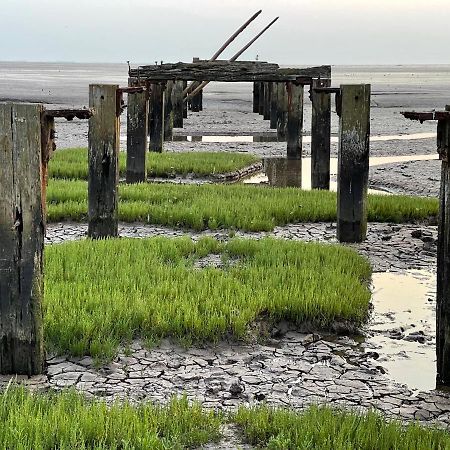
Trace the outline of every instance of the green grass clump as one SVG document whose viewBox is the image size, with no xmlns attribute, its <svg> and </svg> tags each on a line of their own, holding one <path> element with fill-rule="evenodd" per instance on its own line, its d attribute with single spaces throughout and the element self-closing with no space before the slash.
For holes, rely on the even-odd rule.
<svg viewBox="0 0 450 450">
<path fill-rule="evenodd" d="M 79 356 L 88 354 L 100 359 L 113 357 L 119 344 L 140 337 L 153 341 L 166 337 L 174 337 L 186 343 L 218 340 L 230 334 L 239 339 L 247 338 L 250 324 L 262 318 L 270 322 L 286 319 L 300 325 L 306 322 L 318 327 L 331 327 L 335 321 L 342 321 L 352 325 L 359 325 L 367 318 L 370 294 L 367 284 L 371 272 L 369 262 L 354 251 L 343 246 L 265 239 L 260 241 L 235 239 L 225 244 L 211 238 L 204 238 L 195 244 L 190 238 L 157 238 L 145 239 L 122 239 L 94 241 L 88 240 L 46 247 L 45 265 L 44 327 L 47 347 L 53 351 Z M 199 269 L 195 267 L 196 260 L 211 253 L 222 255 L 223 268 L 210 267 Z"/>
<path fill-rule="evenodd" d="M 261 186 L 235 185 L 197 185 L 145 184 L 121 185 L 119 189 L 120 200 L 119 207 L 119 219 L 126 222 L 136 221 L 197 230 L 222 228 L 227 229 L 233 228 L 249 231 L 272 231 L 275 226 L 301 222 L 336 221 L 336 193 L 327 191 L 305 191 L 294 188 L 272 188 Z M 368 221 L 379 222 L 394 222 L 399 223 L 425 219 L 438 214 L 438 201 L 434 199 L 400 196 L 369 195 L 368 206 Z M 47 193 L 48 211 L 48 220 L 52 222 L 64 220 L 85 221 L 87 212 L 87 183 L 83 181 L 50 180 Z"/>
<path fill-rule="evenodd" d="M 103 449 L 107 450 L 120 449 L 179 449 L 201 445 L 219 439 L 219 427 L 222 420 L 220 416 L 212 412 L 203 411 L 199 404 L 189 405 L 185 398 L 173 399 L 167 406 L 161 407 L 148 403 L 137 406 L 133 406 L 127 403 L 115 403 L 109 406 L 103 401 L 88 401 L 81 395 L 71 391 L 55 394 L 33 394 L 22 388 L 13 387 L 0 395 L 0 449 L 44 450 Z"/>
<path fill-rule="evenodd" d="M 351 450 L 355 449 L 364 450 L 388 450 L 395 449 L 399 450 L 450 449 L 450 435 L 445 431 L 413 424 L 405 426 L 398 422 L 386 422 L 380 414 L 372 412 L 364 415 L 336 410 L 326 407 L 310 407 L 306 411 L 297 413 L 291 411 L 279 409 L 273 409 L 264 406 L 251 409 L 242 407 L 232 419 L 241 427 L 247 440 L 251 444 L 260 446 L 264 448 L 286 450 L 292 449 L 337 450 Z"/>
<path fill-rule="evenodd" d="M 232 172 L 246 167 L 261 160 L 253 155 L 234 153 L 202 152 L 180 153 L 167 153 L 146 152 L 146 172 L 148 177 L 163 177 L 192 174 L 199 176 L 205 176 Z M 49 176 L 53 178 L 66 179 L 88 179 L 88 152 L 87 148 L 74 148 L 55 152 L 49 164 Z M 119 152 L 119 170 L 120 176 L 125 177 L 126 171 L 126 152 Z"/>
</svg>

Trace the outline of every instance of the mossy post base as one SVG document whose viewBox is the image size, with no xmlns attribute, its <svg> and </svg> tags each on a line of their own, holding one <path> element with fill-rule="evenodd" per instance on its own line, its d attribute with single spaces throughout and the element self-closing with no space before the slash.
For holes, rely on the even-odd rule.
<svg viewBox="0 0 450 450">
<path fill-rule="evenodd" d="M 89 85 L 89 106 L 94 110 L 94 114 L 89 120 L 88 148 L 89 152 L 88 199 L 88 237 L 95 238 L 117 237 L 118 233 L 118 185 L 119 177 L 118 156 L 120 141 L 120 133 L 119 112 L 117 106 L 117 85 Z"/>
<path fill-rule="evenodd" d="M 148 95 L 146 91 L 138 93 L 129 93 L 127 103 L 127 151 L 126 174 L 126 183 L 132 183 L 143 182 L 146 178 L 146 169 L 145 165 L 146 161 L 148 118 Z"/>
<path fill-rule="evenodd" d="M 0 293 L 0 373 L 32 375 L 43 373 L 44 366 L 42 309 L 43 287 L 43 258 L 45 222 L 42 203 L 43 181 L 41 146 L 41 118 L 43 111 L 42 105 L 15 104 L 5 103 L 0 105 Z"/>
<path fill-rule="evenodd" d="M 277 137 L 280 142 L 286 140 L 286 135 L 288 112 L 288 99 L 286 85 L 285 81 L 276 83 L 277 87 Z"/>
<path fill-rule="evenodd" d="M 337 237 L 340 242 L 361 242 L 366 239 L 367 227 L 367 198 L 369 163 L 370 115 L 370 85 L 342 85 L 340 96 L 340 121 L 339 128 L 337 210 Z"/>
<path fill-rule="evenodd" d="M 253 113 L 259 113 L 259 98 L 260 94 L 259 89 L 259 82 L 253 82 Z"/>
<path fill-rule="evenodd" d="M 182 91 L 183 93 L 183 81 L 179 80 L 174 82 L 174 85 L 172 91 L 172 99 L 173 121 L 173 128 L 183 128 L 183 111 L 184 105 Z"/>
<path fill-rule="evenodd" d="M 149 137 L 150 135 L 149 144 L 149 151 L 158 152 L 163 152 L 164 128 L 164 116 L 165 118 L 164 108 L 165 88 L 163 83 L 151 83 L 151 91 L 149 101 Z"/>
<path fill-rule="evenodd" d="M 316 92 L 314 88 L 331 87 L 331 79 L 314 79 L 311 88 L 312 113 L 311 126 L 311 185 L 312 189 L 320 189 L 329 190 L 330 186 L 330 160 L 331 126 L 331 97 L 330 93 L 322 92 Z"/>
<path fill-rule="evenodd" d="M 450 119 L 438 120 L 438 151 L 442 160 L 440 198 L 440 208 L 438 234 L 437 259 L 437 294 L 436 317 L 436 343 L 437 371 L 436 384 L 438 388 L 443 386 L 450 387 L 450 170 L 448 158 L 450 151 Z M 445 110 L 450 111 L 450 106 L 447 106 Z"/>
<path fill-rule="evenodd" d="M 286 83 L 288 105 L 286 131 L 287 151 L 287 159 L 296 159 L 301 160 L 302 156 L 302 143 L 303 121 L 303 112 L 304 90 L 303 85 L 297 85 L 292 82 Z M 300 179 L 301 177 L 301 169 L 300 171 Z"/>
</svg>

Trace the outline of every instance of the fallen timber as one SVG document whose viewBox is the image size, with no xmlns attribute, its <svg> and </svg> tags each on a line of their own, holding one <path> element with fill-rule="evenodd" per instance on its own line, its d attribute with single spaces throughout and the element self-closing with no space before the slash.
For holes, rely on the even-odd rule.
<svg viewBox="0 0 450 450">
<path fill-rule="evenodd" d="M 180 80 L 236 82 L 241 81 L 266 81 L 283 82 L 292 81 L 301 84 L 311 84 L 312 79 L 319 78 L 331 78 L 331 66 L 322 66 L 303 68 L 296 68 L 280 69 L 278 64 L 253 62 L 245 63 L 240 62 L 214 61 L 215 62 L 177 63 L 169 64 L 140 66 L 134 69 L 130 69 L 130 77 L 143 81 L 149 80 L 154 81 Z"/>
</svg>

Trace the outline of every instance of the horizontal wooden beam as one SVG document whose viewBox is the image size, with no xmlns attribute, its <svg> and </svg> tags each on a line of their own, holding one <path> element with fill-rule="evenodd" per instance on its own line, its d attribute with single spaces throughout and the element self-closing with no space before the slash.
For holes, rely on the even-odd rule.
<svg viewBox="0 0 450 450">
<path fill-rule="evenodd" d="M 75 117 L 79 119 L 88 119 L 93 116 L 93 111 L 90 109 L 53 109 L 49 110 L 45 110 L 44 113 L 46 116 L 56 118 L 64 118 L 71 122 Z"/>
<path fill-rule="evenodd" d="M 443 120 L 450 119 L 450 111 L 434 111 L 422 112 L 411 111 L 407 112 L 400 112 L 406 119 L 415 120 L 422 122 L 426 121 Z"/>
<path fill-rule="evenodd" d="M 277 82 L 292 81 L 296 81 L 300 84 L 308 84 L 312 79 L 319 78 L 331 78 L 331 66 L 323 66 L 303 68 L 294 68 L 280 69 L 278 65 L 269 63 L 262 64 L 258 62 L 237 62 L 215 61 L 213 62 L 181 63 L 141 66 L 130 70 L 130 77 L 142 80 L 150 80 L 154 81 L 169 80 L 210 81 L 235 82 L 244 81 L 250 82 L 255 81 L 273 81 Z"/>
</svg>

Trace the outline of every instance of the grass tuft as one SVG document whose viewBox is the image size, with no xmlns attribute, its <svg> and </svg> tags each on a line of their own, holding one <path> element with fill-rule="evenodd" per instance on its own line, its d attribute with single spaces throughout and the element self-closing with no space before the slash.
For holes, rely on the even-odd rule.
<svg viewBox="0 0 450 450">
<path fill-rule="evenodd" d="M 45 253 L 45 265 L 44 327 L 48 349 L 77 356 L 88 355 L 101 359 L 113 357 L 119 344 L 140 337 L 149 341 L 157 341 L 163 337 L 174 337 L 185 343 L 216 341 L 230 334 L 237 339 L 247 339 L 250 325 L 262 317 L 269 322 L 287 320 L 297 324 L 309 323 L 316 327 L 329 328 L 337 321 L 359 325 L 367 319 L 370 295 L 367 283 L 371 272 L 369 262 L 354 251 L 343 246 L 265 239 L 260 241 L 235 239 L 225 244 L 211 238 L 204 238 L 195 243 L 189 238 L 158 238 L 145 239 L 115 239 L 96 241 L 88 240 L 48 246 Z M 194 262 L 212 253 L 221 254 L 223 268 L 208 267 L 199 270 Z"/>
<path fill-rule="evenodd" d="M 247 231 L 271 231 L 276 226 L 281 226 L 289 223 L 329 221 L 336 221 L 336 193 L 325 191 L 305 191 L 294 188 L 272 188 L 261 186 L 235 185 L 196 185 L 145 184 L 121 185 L 119 189 L 120 200 L 119 207 L 119 219 L 126 222 L 142 222 L 196 230 L 213 229 L 239 229 Z M 368 204 L 368 219 L 372 222 L 394 222 L 398 223 L 422 220 L 438 216 L 438 201 L 434 199 L 400 196 L 369 195 Z M 53 222 L 65 220 L 85 221 L 87 213 L 87 183 L 83 181 L 50 180 L 47 193 L 48 211 L 48 221 Z"/>
<path fill-rule="evenodd" d="M 204 176 L 227 173 L 242 169 L 261 160 L 253 155 L 234 153 L 202 152 L 180 153 L 166 153 L 147 152 L 146 157 L 146 171 L 148 177 L 167 177 L 192 174 L 196 176 Z M 58 179 L 75 179 L 88 180 L 88 148 L 74 148 L 55 152 L 49 164 L 49 176 Z M 119 152 L 119 170 L 120 176 L 125 177 L 126 171 L 126 152 Z"/>
<path fill-rule="evenodd" d="M 264 405 L 253 409 L 241 407 L 232 419 L 241 427 L 247 440 L 251 444 L 270 449 L 291 450 L 289 449 L 342 450 L 358 449 L 363 450 L 386 450 L 395 449 L 399 450 L 446 449 L 450 448 L 450 435 L 446 431 L 414 424 L 404 425 L 395 421 L 386 422 L 379 413 L 372 412 L 362 415 L 325 407 L 311 407 L 303 412 L 294 412 L 287 410 L 269 408 Z"/>
<path fill-rule="evenodd" d="M 33 394 L 23 388 L 12 387 L 0 395 L 0 448 L 5 449 L 63 450 L 84 449 L 111 450 L 118 449 L 179 449 L 201 445 L 219 439 L 219 427 L 222 420 L 220 415 L 202 410 L 200 405 L 196 403 L 190 405 L 185 398 L 173 399 L 167 406 L 161 407 L 149 403 L 133 406 L 127 402 L 108 405 L 103 401 L 89 400 L 73 391 L 59 393 Z"/>
</svg>

